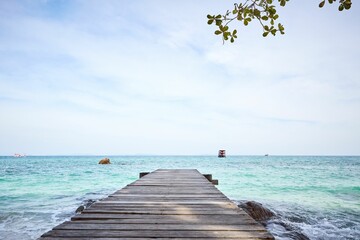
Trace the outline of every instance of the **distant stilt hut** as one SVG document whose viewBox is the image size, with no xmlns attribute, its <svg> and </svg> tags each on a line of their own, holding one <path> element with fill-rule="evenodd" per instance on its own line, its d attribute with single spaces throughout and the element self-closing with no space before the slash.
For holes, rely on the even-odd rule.
<svg viewBox="0 0 360 240">
<path fill-rule="evenodd" d="M 219 150 L 218 155 L 219 158 L 225 158 L 226 156 L 225 150 Z"/>
</svg>

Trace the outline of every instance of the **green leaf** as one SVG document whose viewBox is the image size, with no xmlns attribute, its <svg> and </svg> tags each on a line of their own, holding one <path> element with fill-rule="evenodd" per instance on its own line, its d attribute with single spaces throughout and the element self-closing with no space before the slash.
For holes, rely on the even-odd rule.
<svg viewBox="0 0 360 240">
<path fill-rule="evenodd" d="M 232 37 L 230 40 L 231 44 L 232 43 L 234 42 L 234 38 Z"/>
<path fill-rule="evenodd" d="M 338 9 L 339 11 L 343 11 L 344 9 L 344 5 L 342 4 L 338 6 L 340 7 Z"/>
<path fill-rule="evenodd" d="M 351 8 L 351 3 L 352 5 L 351 1 L 345 1 L 343 4 L 346 10 L 347 10 Z"/>
<path fill-rule="evenodd" d="M 319 7 L 322 8 L 324 6 L 325 2 L 325 0 L 322 0 L 324 1 L 320 2 Z"/>
<path fill-rule="evenodd" d="M 263 37 L 267 37 L 267 36 L 269 32 L 264 32 L 263 35 Z"/>
<path fill-rule="evenodd" d="M 208 14 L 207 17 L 209 19 L 213 19 L 213 16 L 212 16 Z"/>
<path fill-rule="evenodd" d="M 214 18 L 219 19 L 222 17 L 220 14 L 219 14 Z"/>
<path fill-rule="evenodd" d="M 266 16 L 262 16 L 261 19 L 265 21 L 269 20 L 268 19 L 268 17 Z"/>
<path fill-rule="evenodd" d="M 216 30 L 215 33 L 216 35 L 220 35 L 222 32 L 220 30 Z"/>
<path fill-rule="evenodd" d="M 280 31 L 284 30 L 283 24 L 282 26 L 279 22 L 278 27 Z"/>
<path fill-rule="evenodd" d="M 212 24 L 214 20 L 212 18 L 210 21 L 209 19 L 207 23 L 210 25 Z"/>
</svg>

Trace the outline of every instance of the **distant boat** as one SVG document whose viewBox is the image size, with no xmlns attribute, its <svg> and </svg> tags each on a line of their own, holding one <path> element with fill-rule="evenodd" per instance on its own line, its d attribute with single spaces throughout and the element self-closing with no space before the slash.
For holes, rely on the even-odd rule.
<svg viewBox="0 0 360 240">
<path fill-rule="evenodd" d="M 219 150 L 218 155 L 219 158 L 225 158 L 226 156 L 225 150 Z"/>
<path fill-rule="evenodd" d="M 15 158 L 19 158 L 27 156 L 25 154 L 21 154 L 15 153 L 14 156 Z"/>
<path fill-rule="evenodd" d="M 267 157 L 270 155 L 268 154 L 263 155 Z"/>
</svg>

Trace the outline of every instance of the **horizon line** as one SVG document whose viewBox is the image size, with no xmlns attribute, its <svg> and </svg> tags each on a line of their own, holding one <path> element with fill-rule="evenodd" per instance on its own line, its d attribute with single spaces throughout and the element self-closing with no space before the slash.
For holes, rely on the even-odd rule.
<svg viewBox="0 0 360 240">
<path fill-rule="evenodd" d="M 24 154 L 23 158 L 24 157 L 107 157 L 105 156 L 114 157 L 193 157 L 191 156 L 198 157 L 217 157 L 217 154 L 53 154 L 43 155 L 33 154 L 35 155 L 29 154 L 30 155 Z M 293 157 L 291 156 L 298 157 L 354 157 L 360 157 L 360 154 L 268 154 L 268 158 L 272 156 L 285 157 Z M 242 156 L 266 156 L 267 154 L 227 154 L 226 157 L 231 157 L 231 156 L 235 157 Z M 15 154 L 11 155 L 0 155 L 0 157 L 14 157 Z"/>
</svg>

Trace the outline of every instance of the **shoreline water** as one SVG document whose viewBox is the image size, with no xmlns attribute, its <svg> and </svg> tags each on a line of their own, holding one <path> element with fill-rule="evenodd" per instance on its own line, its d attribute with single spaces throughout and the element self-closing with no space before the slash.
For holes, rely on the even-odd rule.
<svg viewBox="0 0 360 240">
<path fill-rule="evenodd" d="M 90 199 L 97 199 L 105 197 L 113 192 L 138 178 L 139 172 L 150 171 L 160 168 L 196 168 L 203 173 L 212 173 L 214 177 L 220 180 L 219 189 L 231 199 L 236 200 L 245 199 L 254 200 L 261 203 L 279 216 L 278 220 L 291 226 L 312 239 L 360 239 L 360 221 L 357 217 L 360 213 L 360 205 L 358 201 L 360 197 L 360 157 L 275 157 L 247 156 L 229 157 L 224 160 L 220 160 L 215 157 L 203 156 L 161 156 L 127 157 L 121 156 L 111 157 L 112 165 L 102 166 L 97 164 L 101 157 L 88 156 L 84 157 L 75 156 L 57 157 L 42 156 L 21 158 L 0 157 L 0 237 L 7 239 L 35 239 L 43 233 L 71 217 L 78 206 Z M 278 221 L 270 221 L 267 227 L 278 239 L 290 239 L 283 226 Z"/>
</svg>

